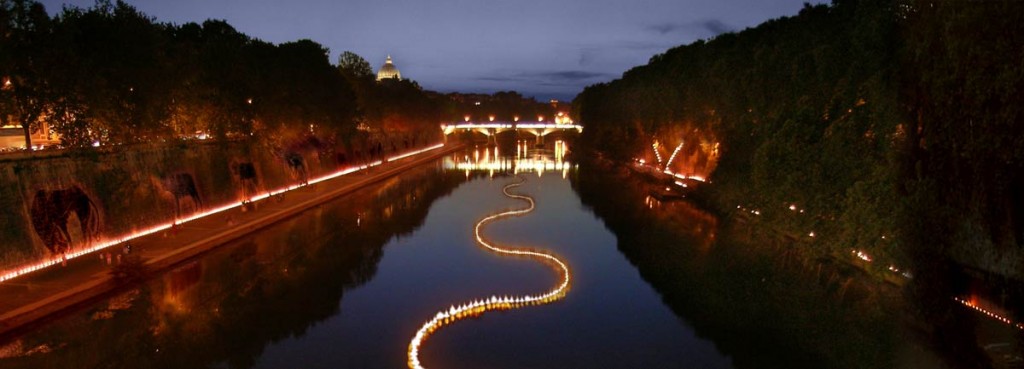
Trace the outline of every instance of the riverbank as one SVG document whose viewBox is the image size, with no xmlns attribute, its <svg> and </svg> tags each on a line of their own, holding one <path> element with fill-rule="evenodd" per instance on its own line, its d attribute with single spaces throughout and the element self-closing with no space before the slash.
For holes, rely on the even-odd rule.
<svg viewBox="0 0 1024 369">
<path fill-rule="evenodd" d="M 111 271 L 128 272 L 129 276 L 141 277 L 167 269 L 213 249 L 224 243 L 297 214 L 312 207 L 399 174 L 406 170 L 427 163 L 460 148 L 460 145 L 449 145 L 409 156 L 397 156 L 387 163 L 325 180 L 242 206 L 236 207 L 157 232 L 131 240 L 131 253 L 125 256 L 118 246 L 69 260 L 64 263 L 18 277 L 0 284 L 0 330 L 0 341 L 16 336 L 65 312 L 84 305 L 117 291 L 130 283 L 116 278 Z M 119 258 L 126 264 L 130 258 L 132 263 L 117 267 Z"/>
</svg>

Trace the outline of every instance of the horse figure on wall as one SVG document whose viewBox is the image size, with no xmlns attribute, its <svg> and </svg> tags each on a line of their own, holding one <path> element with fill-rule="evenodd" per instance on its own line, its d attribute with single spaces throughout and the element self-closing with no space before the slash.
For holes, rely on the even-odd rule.
<svg viewBox="0 0 1024 369">
<path fill-rule="evenodd" d="M 284 155 L 285 162 L 291 170 L 294 176 L 297 177 L 300 186 L 308 184 L 308 176 L 305 161 L 302 155 L 296 152 L 289 152 Z"/>
<path fill-rule="evenodd" d="M 79 186 L 72 186 L 66 189 L 56 190 L 38 190 L 33 199 L 30 212 L 33 228 L 51 254 L 62 254 L 70 250 L 74 241 L 68 229 L 68 225 L 71 216 L 75 215 L 79 224 L 79 230 L 83 241 L 90 242 L 98 236 L 99 226 L 99 209 L 84 191 Z"/>
<path fill-rule="evenodd" d="M 258 178 L 255 166 L 250 162 L 239 162 L 231 164 L 231 172 L 240 185 L 242 192 L 243 200 L 247 201 L 258 192 Z"/>
<path fill-rule="evenodd" d="M 192 175 L 188 173 L 175 173 L 161 179 L 158 183 L 158 187 L 173 198 L 175 206 L 175 220 L 181 217 L 183 206 L 183 201 L 187 201 L 191 203 L 191 212 L 196 212 L 203 208 L 203 204 L 200 195 Z"/>
</svg>

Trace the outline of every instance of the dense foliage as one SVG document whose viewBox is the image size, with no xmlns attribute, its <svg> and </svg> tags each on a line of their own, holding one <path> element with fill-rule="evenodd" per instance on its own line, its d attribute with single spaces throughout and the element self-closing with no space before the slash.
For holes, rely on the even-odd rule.
<svg viewBox="0 0 1024 369">
<path fill-rule="evenodd" d="M 1017 2 L 838 0 L 829 5 L 807 5 L 795 16 L 771 20 L 759 26 L 668 50 L 612 82 L 590 86 L 575 99 L 574 114 L 586 127 L 580 143 L 624 163 L 636 159 L 652 160 L 652 142 L 679 143 L 705 157 L 721 157 L 705 193 L 720 210 L 738 210 L 787 236 L 806 241 L 823 252 L 849 255 L 853 249 L 867 252 L 881 271 L 891 265 L 915 267 L 930 255 L 947 255 L 961 263 L 1006 275 L 1024 276 L 1018 253 L 1024 232 L 1024 197 L 1020 193 L 1024 161 L 1024 106 L 1024 4 Z"/>
<path fill-rule="evenodd" d="M 0 75 L 3 79 L 0 117 L 4 123 L 23 126 L 27 140 L 44 120 L 66 147 L 82 147 L 96 144 L 113 145 L 201 138 L 228 139 L 251 137 L 267 140 L 278 146 L 287 144 L 286 140 L 310 135 L 344 146 L 355 140 L 393 141 L 410 140 L 413 132 L 426 134 L 426 122 L 436 141 L 436 125 L 446 102 L 410 81 L 386 81 L 380 83 L 346 72 L 351 66 L 330 64 L 327 48 L 308 39 L 274 45 L 242 34 L 222 20 L 177 25 L 160 23 L 124 2 L 99 1 L 91 8 L 67 7 L 51 19 L 41 4 L 31 0 L 0 0 Z M 357 54 L 345 53 L 350 63 L 362 60 Z M 372 73 L 367 63 L 362 73 Z"/>
</svg>

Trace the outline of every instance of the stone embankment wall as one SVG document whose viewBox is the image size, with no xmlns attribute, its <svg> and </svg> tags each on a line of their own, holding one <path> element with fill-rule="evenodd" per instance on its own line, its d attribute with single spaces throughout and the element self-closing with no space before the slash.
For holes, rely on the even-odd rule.
<svg viewBox="0 0 1024 369">
<path fill-rule="evenodd" d="M 6 270 L 47 258 L 59 258 L 65 251 L 83 247 L 91 242 L 123 236 L 133 232 L 166 223 L 202 210 L 244 200 L 252 194 L 300 182 L 303 177 L 311 178 L 351 164 L 343 156 L 307 148 L 273 149 L 251 142 L 196 143 L 145 145 L 84 152 L 43 152 L 32 154 L 11 154 L 0 156 L 0 234 L 0 270 Z"/>
</svg>

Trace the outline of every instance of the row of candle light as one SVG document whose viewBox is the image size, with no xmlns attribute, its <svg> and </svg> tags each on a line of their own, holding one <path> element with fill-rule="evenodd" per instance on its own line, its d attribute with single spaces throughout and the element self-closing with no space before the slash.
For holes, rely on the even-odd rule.
<svg viewBox="0 0 1024 369">
<path fill-rule="evenodd" d="M 166 230 L 175 226 L 241 206 L 244 202 L 236 202 L 192 214 L 177 220 L 140 230 L 121 236 L 105 240 L 93 242 L 90 246 L 67 252 L 52 258 L 4 272 L 0 276 L 0 283 L 5 282 L 23 275 L 47 268 L 84 255 L 88 254 L 138 238 Z M 349 167 L 323 176 L 308 180 L 308 184 L 314 184 L 335 178 L 361 170 L 380 165 L 385 162 L 379 160 L 359 166 Z M 248 201 L 259 201 L 303 186 L 299 184 L 294 184 L 266 192 L 252 197 Z M 387 161 L 394 161 L 443 147 L 444 143 L 425 148 L 411 151 L 388 158 Z"/>
<path fill-rule="evenodd" d="M 525 208 L 512 210 L 490 215 L 477 222 L 474 229 L 475 237 L 478 244 L 487 249 L 498 254 L 534 257 L 546 261 L 550 262 L 560 270 L 561 284 L 544 294 L 513 297 L 505 296 L 501 297 L 493 296 L 489 298 L 475 300 L 437 312 L 433 318 L 424 323 L 411 340 L 408 349 L 408 366 L 413 369 L 419 369 L 423 367 L 419 359 L 419 350 L 424 341 L 434 332 L 444 326 L 469 317 L 474 317 L 493 310 L 507 310 L 532 305 L 539 305 L 549 303 L 561 299 L 569 289 L 571 280 L 570 270 L 566 263 L 551 254 L 532 250 L 502 248 L 490 243 L 482 237 L 480 231 L 485 224 L 501 218 L 522 215 L 535 210 L 535 203 L 532 197 L 510 193 L 509 189 L 520 186 L 523 181 L 506 185 L 503 189 L 503 193 L 508 197 L 527 201 L 530 205 Z"/>
</svg>

